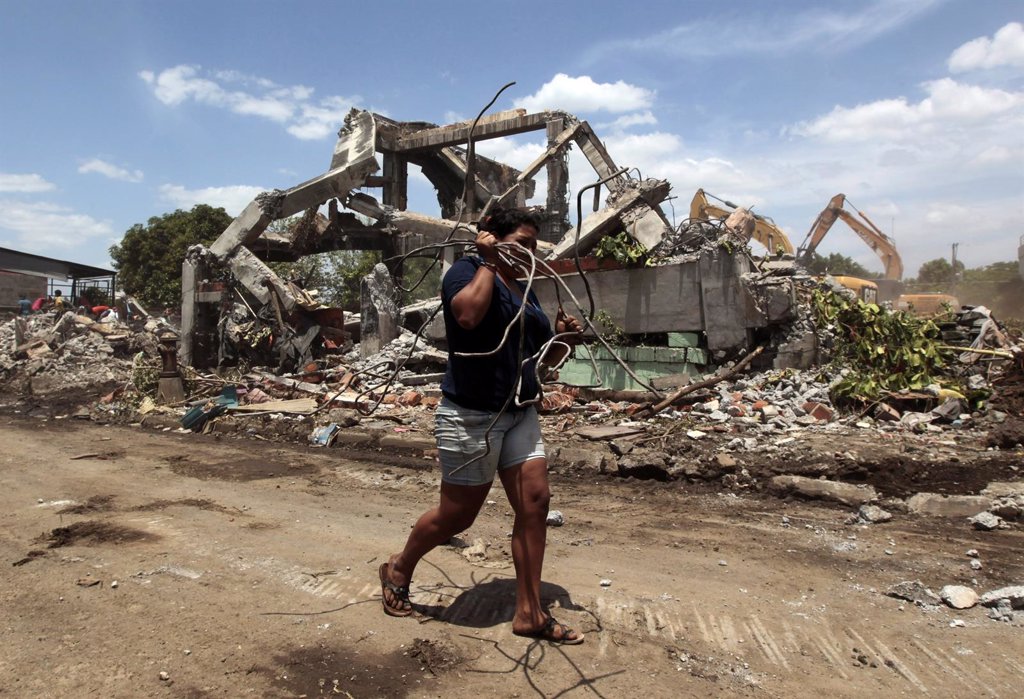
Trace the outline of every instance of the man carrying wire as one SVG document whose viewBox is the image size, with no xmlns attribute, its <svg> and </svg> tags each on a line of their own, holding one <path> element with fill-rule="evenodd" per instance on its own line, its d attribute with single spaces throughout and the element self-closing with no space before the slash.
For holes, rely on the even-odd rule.
<svg viewBox="0 0 1024 699">
<path fill-rule="evenodd" d="M 442 471 L 439 505 L 423 514 L 415 524 L 402 551 L 391 556 L 379 569 L 384 612 L 393 616 L 408 616 L 413 610 L 408 590 L 416 565 L 426 553 L 472 525 L 497 473 L 515 513 L 511 545 L 517 581 L 516 605 L 512 623 L 513 633 L 563 644 L 581 644 L 584 636 L 557 622 L 541 605 L 540 586 L 546 539 L 546 520 L 550 497 L 546 459 L 536 408 L 540 392 L 539 378 L 546 367 L 558 366 L 580 338 L 580 321 L 559 310 L 555 323 L 555 336 L 535 294 L 517 280 L 516 266 L 527 266 L 536 248 L 539 226 L 536 217 L 525 209 L 497 210 L 480 223 L 475 245 L 480 256 L 465 256 L 453 264 L 442 282 L 442 301 L 449 351 L 447 370 L 441 386 L 444 397 L 436 412 L 436 435 Z"/>
</svg>

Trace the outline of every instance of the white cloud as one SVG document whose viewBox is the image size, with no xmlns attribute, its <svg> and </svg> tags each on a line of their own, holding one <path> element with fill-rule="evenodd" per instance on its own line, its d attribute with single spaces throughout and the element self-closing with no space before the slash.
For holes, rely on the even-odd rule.
<svg viewBox="0 0 1024 699">
<path fill-rule="evenodd" d="M 1005 163 L 1009 162 L 1015 159 L 1020 160 L 1024 160 L 1024 149 L 1020 148 L 1014 149 L 1009 148 L 1003 145 L 993 145 L 981 151 L 977 155 L 971 162 L 976 165 L 991 165 Z"/>
<path fill-rule="evenodd" d="M 936 224 L 969 225 L 973 215 L 968 207 L 960 204 L 945 202 L 932 202 L 929 206 L 924 219 L 931 224 Z"/>
<path fill-rule="evenodd" d="M 645 111 L 632 113 L 621 116 L 611 122 L 596 125 L 597 129 L 601 130 L 620 131 L 634 126 L 655 125 L 659 122 L 650 109 Z"/>
<path fill-rule="evenodd" d="M 521 170 L 531 163 L 542 153 L 546 150 L 546 142 L 539 142 L 527 141 L 513 137 L 499 137 L 475 142 L 474 147 L 475 151 L 483 156 L 506 164 Z"/>
<path fill-rule="evenodd" d="M 189 101 L 230 111 L 243 116 L 255 116 L 285 125 L 287 131 L 297 138 L 305 140 L 321 139 L 336 133 L 349 109 L 360 101 L 359 97 L 328 96 L 318 101 L 313 100 L 314 89 L 304 85 L 281 86 L 268 79 L 229 70 L 203 74 L 200 66 L 182 64 L 156 73 L 146 70 L 138 72 L 139 77 L 151 87 L 156 98 L 166 105 L 175 107 Z M 238 86 L 245 89 L 229 89 Z"/>
<path fill-rule="evenodd" d="M 954 131 L 972 122 L 990 122 L 994 118 L 1005 115 L 1020 123 L 1024 118 L 1024 93 L 1007 91 L 959 83 L 950 78 L 943 78 L 922 84 L 927 96 L 915 104 L 905 98 L 885 99 L 852 107 L 837 106 L 829 113 L 816 119 L 798 124 L 789 130 L 792 134 L 834 142 L 850 141 L 877 142 L 882 139 L 893 141 L 919 141 L 926 138 L 934 140 L 938 132 L 952 136 Z"/>
<path fill-rule="evenodd" d="M 198 70 L 196 66 L 180 65 L 163 71 L 156 75 L 151 71 L 141 71 L 139 74 L 142 79 L 153 87 L 155 96 L 166 105 L 175 106 L 190 98 L 200 102 L 224 107 L 225 91 L 215 82 L 197 77 Z"/>
<path fill-rule="evenodd" d="M 239 185 L 219 187 L 209 187 L 197 189 L 188 189 L 181 185 L 169 184 L 159 186 L 159 194 L 162 199 L 181 209 L 190 209 L 197 204 L 205 204 L 215 207 L 222 207 L 232 216 L 238 215 L 257 195 L 267 189 L 255 186 Z"/>
<path fill-rule="evenodd" d="M 514 105 L 532 112 L 547 109 L 559 109 L 575 113 L 586 113 L 598 111 L 617 113 L 628 112 L 649 107 L 653 103 L 655 91 L 629 84 L 621 80 L 614 83 L 597 83 L 589 76 L 571 77 L 563 73 L 559 73 L 532 95 L 517 100 Z"/>
<path fill-rule="evenodd" d="M 322 100 L 319 106 L 306 104 L 301 107 L 301 115 L 287 129 L 290 134 L 302 140 L 315 140 L 336 134 L 343 122 L 346 115 L 354 105 L 352 101 L 342 97 L 331 97 Z"/>
<path fill-rule="evenodd" d="M 29 193 L 50 191 L 56 188 L 54 184 L 47 181 L 39 174 L 22 174 L 6 173 L 0 172 L 0 192 L 14 192 Z"/>
<path fill-rule="evenodd" d="M 53 249 L 68 249 L 81 245 L 84 240 L 109 238 L 115 233 L 109 220 L 98 220 L 88 215 L 75 212 L 69 208 L 48 202 L 27 202 L 15 200 L 0 200 L 0 230 L 12 231 L 16 237 L 13 242 L 19 249 L 52 254 Z"/>
<path fill-rule="evenodd" d="M 131 170 L 112 164 L 101 159 L 96 158 L 88 161 L 79 166 L 78 171 L 81 174 L 95 173 L 100 174 L 111 179 L 134 183 L 142 182 L 145 174 L 140 170 Z"/>
<path fill-rule="evenodd" d="M 653 52 L 675 57 L 692 58 L 747 54 L 777 54 L 800 50 L 831 51 L 863 45 L 900 27 L 945 0 L 876 0 L 869 4 L 855 3 L 856 9 L 848 12 L 832 9 L 811 8 L 796 13 L 751 11 L 738 16 L 722 12 L 715 21 L 704 20 L 684 23 L 645 37 L 607 41 L 593 46 L 586 54 L 585 61 L 592 64 L 612 55 L 621 61 L 623 52 L 649 54 Z"/>
<path fill-rule="evenodd" d="M 980 37 L 963 44 L 953 52 L 948 60 L 949 71 L 958 73 L 981 69 L 987 69 L 1004 66 L 1024 67 L 1024 26 L 1019 22 L 1011 22 L 999 29 L 992 38 Z"/>
</svg>

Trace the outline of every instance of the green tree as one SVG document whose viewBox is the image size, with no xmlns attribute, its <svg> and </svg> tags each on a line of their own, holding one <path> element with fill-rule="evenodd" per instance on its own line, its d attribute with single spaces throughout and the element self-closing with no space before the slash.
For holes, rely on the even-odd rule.
<svg viewBox="0 0 1024 699">
<path fill-rule="evenodd" d="M 964 265 L 958 261 L 955 271 L 949 260 L 942 258 L 937 258 L 926 262 L 920 267 L 916 281 L 920 284 L 938 285 L 939 284 L 949 284 L 955 281 L 955 273 L 961 273 L 964 269 Z"/>
<path fill-rule="evenodd" d="M 268 265 L 280 277 L 293 280 L 300 279 L 306 289 L 316 289 L 322 302 L 354 312 L 359 312 L 361 280 L 383 259 L 380 251 L 339 250 L 305 256 L 294 262 L 273 262 Z M 399 299 L 400 303 L 407 304 L 437 296 L 440 288 L 440 262 L 434 264 L 434 257 L 408 257 L 404 264 L 402 285 L 408 287 L 421 281 L 416 288 Z M 303 215 L 297 215 L 290 218 L 274 221 L 267 229 L 272 232 L 286 233 L 301 221 Z"/>
<path fill-rule="evenodd" d="M 268 263 L 272 270 L 282 278 L 292 280 L 301 279 L 304 289 L 317 289 L 321 301 L 327 305 L 340 307 L 348 311 L 358 312 L 360 304 L 360 281 L 382 259 L 378 251 L 361 251 L 340 250 L 305 256 L 294 262 L 280 262 Z"/>
<path fill-rule="evenodd" d="M 812 259 L 808 265 L 808 269 L 817 274 L 826 274 L 851 276 L 866 279 L 870 279 L 879 277 L 878 273 L 871 272 L 851 258 L 837 253 L 832 253 L 825 257 L 814 252 Z"/>
<path fill-rule="evenodd" d="M 957 298 L 963 303 L 971 305 L 983 305 L 991 309 L 999 321 L 1020 321 L 1024 316 L 1024 282 L 1019 275 L 1018 268 L 1019 262 L 995 262 L 983 267 L 964 270 L 961 281 L 957 285 L 955 290 Z"/>
<path fill-rule="evenodd" d="M 998 262 L 986 266 L 977 268 L 965 269 L 962 276 L 964 282 L 978 282 L 1001 283 L 1019 280 L 1018 262 Z"/>
<path fill-rule="evenodd" d="M 181 301 L 181 266 L 188 248 L 196 244 L 210 245 L 227 227 L 233 219 L 222 208 L 199 204 L 190 211 L 177 210 L 159 217 L 152 217 L 145 225 L 136 224 L 127 231 L 120 243 L 113 245 L 109 251 L 118 275 L 118 286 L 144 304 L 158 307 L 179 305 Z"/>
</svg>

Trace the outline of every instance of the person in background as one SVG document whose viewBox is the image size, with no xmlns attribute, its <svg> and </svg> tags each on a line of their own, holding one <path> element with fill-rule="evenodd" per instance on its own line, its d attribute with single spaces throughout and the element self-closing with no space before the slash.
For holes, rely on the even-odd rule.
<svg viewBox="0 0 1024 699">
<path fill-rule="evenodd" d="M 20 294 L 18 303 L 19 305 L 19 312 L 21 316 L 28 316 L 32 309 L 32 304 L 27 298 L 26 294 Z"/>
<path fill-rule="evenodd" d="M 57 313 L 58 316 L 62 314 L 70 308 L 66 298 L 63 295 L 61 289 L 55 290 L 53 299 L 54 309 Z"/>
<path fill-rule="evenodd" d="M 49 301 L 49 298 L 46 296 L 40 296 L 34 300 L 31 306 L 31 312 L 40 312 Z"/>
</svg>

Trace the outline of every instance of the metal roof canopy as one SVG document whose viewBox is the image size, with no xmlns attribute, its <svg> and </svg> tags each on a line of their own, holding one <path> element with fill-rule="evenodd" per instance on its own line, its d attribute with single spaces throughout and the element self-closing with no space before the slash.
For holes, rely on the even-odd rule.
<svg viewBox="0 0 1024 699">
<path fill-rule="evenodd" d="M 43 276 L 66 281 L 70 279 L 74 280 L 111 277 L 115 277 L 116 271 L 81 264 L 69 261 L 46 257 L 0 247 L 0 269 L 8 271 L 37 276 Z"/>
</svg>

